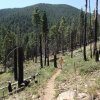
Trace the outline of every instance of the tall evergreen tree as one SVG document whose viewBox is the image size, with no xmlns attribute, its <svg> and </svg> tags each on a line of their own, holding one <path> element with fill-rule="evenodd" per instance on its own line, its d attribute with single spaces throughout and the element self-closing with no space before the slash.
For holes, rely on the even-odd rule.
<svg viewBox="0 0 100 100">
<path fill-rule="evenodd" d="M 59 29 L 61 40 L 60 39 L 61 43 L 61 49 L 63 55 L 64 53 L 64 37 L 65 27 L 66 21 L 65 23 L 65 19 L 66 18 L 62 17 L 60 22 Z"/>
<path fill-rule="evenodd" d="M 36 37 L 35 35 L 35 61 L 37 64 L 37 55 L 38 51 L 37 53 L 38 49 L 38 39 L 39 37 L 38 36 L 40 32 L 40 19 L 39 10 L 40 9 L 36 8 L 34 14 L 33 12 L 32 21 L 34 28 Z"/>
<path fill-rule="evenodd" d="M 49 32 L 48 27 L 48 22 L 46 12 L 44 12 L 42 18 L 42 32 L 44 33 L 44 37 L 45 49 L 45 57 L 44 64 L 46 67 L 47 58 L 49 58 L 49 54 L 46 54 L 50 52 L 47 51 L 48 43 L 48 30 Z M 49 50 L 49 49 L 48 48 L 48 50 Z"/>
<path fill-rule="evenodd" d="M 5 72 L 6 70 L 6 61 L 10 59 L 8 58 L 13 58 L 13 56 L 11 54 L 7 59 L 7 57 L 11 51 L 12 51 L 16 44 L 16 42 L 15 33 L 9 32 L 5 35 L 3 45 L 4 51 L 4 55 L 5 59 L 4 57 L 5 61 L 4 59 Z"/>
</svg>

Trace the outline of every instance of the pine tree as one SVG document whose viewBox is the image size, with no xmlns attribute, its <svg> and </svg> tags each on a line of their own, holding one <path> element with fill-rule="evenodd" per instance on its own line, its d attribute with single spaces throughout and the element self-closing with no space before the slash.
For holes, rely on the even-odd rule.
<svg viewBox="0 0 100 100">
<path fill-rule="evenodd" d="M 40 31 L 40 14 L 39 16 L 40 13 L 38 8 L 36 8 L 34 14 L 33 12 L 32 21 L 34 28 L 36 36 L 35 37 L 35 61 L 37 64 L 37 56 L 38 54 L 37 55 L 38 51 L 37 53 L 38 49 L 38 40 L 39 36 L 38 38 Z"/>
<path fill-rule="evenodd" d="M 4 70 L 6 71 L 6 61 L 9 60 L 10 56 L 12 59 L 13 57 L 14 56 L 8 54 L 12 51 L 16 44 L 16 43 L 15 39 L 16 40 L 15 36 L 16 38 L 15 33 L 9 32 L 5 35 L 3 44 L 4 52 L 4 60 L 5 58 L 4 62 L 4 66 L 5 66 Z M 9 55 L 9 57 L 7 56 Z"/>
<path fill-rule="evenodd" d="M 42 18 L 42 32 L 44 33 L 44 37 L 45 49 L 45 55 L 44 53 L 45 57 L 44 64 L 46 67 L 47 58 L 49 58 L 49 54 L 46 54 L 50 52 L 47 51 L 48 43 L 48 30 L 49 32 L 48 27 L 48 22 L 46 12 L 44 12 Z"/>
<path fill-rule="evenodd" d="M 65 26 L 65 22 L 66 24 L 65 19 L 66 18 L 62 17 L 60 22 L 59 29 L 61 40 L 60 39 L 61 43 L 61 49 L 63 56 L 64 54 L 64 38 Z"/>
</svg>

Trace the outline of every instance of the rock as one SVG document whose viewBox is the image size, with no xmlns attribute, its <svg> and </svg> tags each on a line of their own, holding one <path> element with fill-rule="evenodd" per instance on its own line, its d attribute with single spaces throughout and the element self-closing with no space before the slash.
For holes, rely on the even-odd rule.
<svg viewBox="0 0 100 100">
<path fill-rule="evenodd" d="M 60 94 L 59 95 L 57 99 L 58 100 L 74 100 L 74 98 L 75 92 L 70 90 L 65 92 L 64 92 Z"/>
<path fill-rule="evenodd" d="M 32 98 L 34 100 L 37 98 L 37 95 L 33 95 Z"/>
<path fill-rule="evenodd" d="M 75 100 L 75 98 L 77 98 L 77 100 L 89 100 L 89 95 L 85 93 L 79 93 L 78 92 L 77 97 L 75 97 L 76 94 L 74 90 L 69 90 L 65 92 L 63 92 L 60 94 L 59 95 L 57 99 L 58 100 Z"/>
<path fill-rule="evenodd" d="M 80 100 L 89 100 L 89 95 L 88 95 L 85 93 L 78 93 L 78 95 L 77 99 Z"/>
</svg>

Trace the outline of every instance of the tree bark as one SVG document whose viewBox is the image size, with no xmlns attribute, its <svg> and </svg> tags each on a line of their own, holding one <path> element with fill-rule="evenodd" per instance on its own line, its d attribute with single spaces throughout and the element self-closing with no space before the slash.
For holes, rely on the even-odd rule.
<svg viewBox="0 0 100 100">
<path fill-rule="evenodd" d="M 37 33 L 36 35 L 36 40 L 35 51 L 35 63 L 37 63 Z"/>
<path fill-rule="evenodd" d="M 54 55 L 54 67 L 57 68 L 57 57 L 55 52 Z"/>
<path fill-rule="evenodd" d="M 14 78 L 16 82 L 18 78 L 17 75 L 17 59 L 18 55 L 17 54 L 17 49 L 15 49 L 14 52 Z"/>
<path fill-rule="evenodd" d="M 90 19 L 90 26 L 89 30 L 90 36 L 90 56 L 92 59 L 92 32 L 91 28 L 92 30 L 91 25 L 91 9 L 90 0 L 89 1 L 89 7 Z"/>
<path fill-rule="evenodd" d="M 40 34 L 40 64 L 41 68 L 43 68 L 43 64 L 42 55 L 42 36 Z"/>
<path fill-rule="evenodd" d="M 24 75 L 23 66 L 24 54 L 23 48 L 21 47 L 19 47 L 18 50 L 18 86 L 20 87 L 23 82 Z"/>
<path fill-rule="evenodd" d="M 49 66 L 49 47 L 47 45 L 47 66 Z"/>
<path fill-rule="evenodd" d="M 97 26 L 98 22 L 97 23 L 98 19 L 98 0 L 96 0 L 96 7 L 95 20 L 95 30 L 94 43 L 94 56 L 96 54 L 97 48 L 97 36 L 98 24 Z"/>
<path fill-rule="evenodd" d="M 85 22 L 84 35 L 84 49 L 83 47 L 84 51 L 83 52 L 85 62 L 87 60 L 86 55 L 86 35 L 87 31 L 86 33 L 87 29 L 87 0 L 86 0 L 86 4 L 85 17 Z"/>
<path fill-rule="evenodd" d="M 47 63 L 46 59 L 47 61 L 47 34 L 45 32 L 45 57 L 44 62 L 44 66 L 48 65 L 47 64 L 46 61 Z"/>
<path fill-rule="evenodd" d="M 71 58 L 73 58 L 73 32 L 71 32 L 71 37 L 70 35 L 71 41 L 70 39 L 71 45 Z"/>
</svg>

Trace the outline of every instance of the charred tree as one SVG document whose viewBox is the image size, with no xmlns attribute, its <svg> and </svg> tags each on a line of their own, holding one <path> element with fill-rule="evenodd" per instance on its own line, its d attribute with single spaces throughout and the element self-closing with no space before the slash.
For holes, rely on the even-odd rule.
<svg viewBox="0 0 100 100">
<path fill-rule="evenodd" d="M 95 56 L 95 61 L 98 62 L 99 60 L 99 51 L 97 50 L 94 52 L 96 53 Z"/>
<path fill-rule="evenodd" d="M 47 45 L 47 66 L 49 66 L 49 47 Z"/>
<path fill-rule="evenodd" d="M 47 66 L 49 66 L 49 44 L 48 46 L 49 42 L 49 37 L 47 35 Z"/>
<path fill-rule="evenodd" d="M 57 57 L 55 52 L 54 55 L 54 67 L 57 68 Z"/>
<path fill-rule="evenodd" d="M 18 50 L 18 86 L 20 87 L 23 82 L 23 78 L 24 76 L 23 77 L 24 72 L 23 71 L 23 64 L 24 56 L 24 52 L 22 47 L 19 47 Z"/>
<path fill-rule="evenodd" d="M 70 39 L 72 40 L 70 40 L 71 44 L 71 58 L 73 58 L 73 30 L 71 33 Z"/>
<path fill-rule="evenodd" d="M 86 1 L 86 3 L 85 8 L 86 6 L 85 13 L 85 20 L 84 33 L 84 48 L 83 53 L 84 57 L 84 61 L 87 61 L 86 54 L 86 44 L 87 46 L 86 40 L 87 28 L 87 0 Z"/>
<path fill-rule="evenodd" d="M 47 58 L 46 60 L 47 57 L 47 39 L 46 41 L 47 34 L 45 32 L 45 52 L 44 56 L 45 55 L 44 63 L 45 67 L 46 65 L 47 60 L 46 62 Z"/>
<path fill-rule="evenodd" d="M 41 68 L 43 68 L 43 64 L 42 55 L 42 35 L 40 33 L 40 64 Z"/>
<path fill-rule="evenodd" d="M 90 56 L 92 59 L 92 34 L 91 21 L 91 9 L 90 0 L 89 1 L 89 9 L 90 17 L 89 15 L 90 19 L 90 24 L 89 28 L 90 40 Z"/>
<path fill-rule="evenodd" d="M 18 55 L 17 50 L 16 48 L 14 51 L 14 78 L 16 82 L 18 78 L 17 75 L 17 57 L 18 57 L 17 53 Z"/>
<path fill-rule="evenodd" d="M 96 55 L 97 49 L 97 37 L 98 25 L 98 0 L 96 0 L 96 5 L 95 18 L 95 29 L 94 42 L 94 54 L 96 57 L 95 53 Z"/>
<path fill-rule="evenodd" d="M 38 38 L 37 40 L 38 37 L 36 32 L 35 40 L 34 53 L 34 62 L 37 63 L 37 58 L 38 50 L 37 52 L 38 48 L 38 43 L 37 42 Z"/>
</svg>

